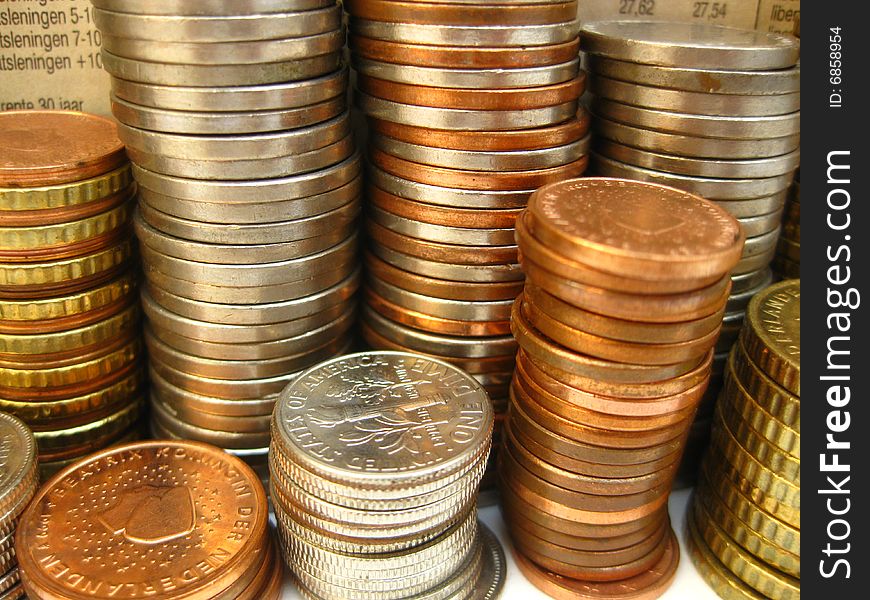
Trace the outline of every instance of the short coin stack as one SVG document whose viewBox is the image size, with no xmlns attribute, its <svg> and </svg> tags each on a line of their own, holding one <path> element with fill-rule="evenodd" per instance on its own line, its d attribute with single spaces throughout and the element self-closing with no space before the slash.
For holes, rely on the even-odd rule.
<svg viewBox="0 0 870 600">
<path fill-rule="evenodd" d="M 704 459 L 699 482 L 690 505 L 687 523 L 691 556 L 702 575 L 721 597 L 731 599 L 777 598 L 787 600 L 800 598 L 800 280 L 788 280 L 774 285 L 759 293 L 750 303 L 744 328 L 729 356 L 724 387 L 716 408 L 711 445 Z"/>
<path fill-rule="evenodd" d="M 140 187 L 140 204 L 136 222 L 147 282 L 143 297 L 151 371 L 153 430 L 159 436 L 202 440 L 243 455 L 265 475 L 270 417 L 277 393 L 299 372 L 347 347 L 354 316 L 353 296 L 359 281 L 355 223 L 360 209 L 360 160 L 355 152 L 346 97 L 348 72 L 339 62 L 344 40 L 340 7 L 332 0 L 241 1 L 237 2 L 95 0 L 95 19 L 102 33 L 105 66 L 112 75 L 112 105 Z"/>
<path fill-rule="evenodd" d="M 531 191 L 546 183 L 582 175 L 588 161 L 588 116 L 577 104 L 585 88 L 585 73 L 579 70 L 576 1 L 526 0 L 504 3 L 452 0 L 437 3 L 387 0 L 352 0 L 344 3 L 351 17 L 349 27 L 352 65 L 357 72 L 356 102 L 369 121 L 370 178 L 367 193 L 368 238 L 366 302 L 362 334 L 372 347 L 418 352 L 450 362 L 473 374 L 490 393 L 499 420 L 504 412 L 516 347 L 509 330 L 510 306 L 523 287 L 512 228 Z"/>
<path fill-rule="evenodd" d="M 737 221 L 721 208 L 692 194 L 655 184 L 592 177 L 548 185 L 535 192 L 517 223 L 517 237 L 527 286 L 513 308 L 512 327 L 520 345 L 499 469 L 505 517 L 521 569 L 536 586 L 559 598 L 617 597 L 626 589 L 643 590 L 643 597 L 655 597 L 669 586 L 679 559 L 679 548 L 668 521 L 667 500 L 694 413 L 708 382 L 714 345 L 730 288 L 729 270 L 738 262 L 744 240 Z"/>
<path fill-rule="evenodd" d="M 319 599 L 496 598 L 503 582 L 505 563 L 498 541 L 476 520 L 477 490 L 488 456 L 494 415 L 486 393 L 473 378 L 449 364 L 418 355 L 396 352 L 363 352 L 333 359 L 304 372 L 282 392 L 275 410 L 270 454 L 271 490 L 284 555 L 304 596 Z"/>
<path fill-rule="evenodd" d="M 722 206 L 739 220 L 746 236 L 743 256 L 733 271 L 732 289 L 717 346 L 714 370 L 721 372 L 728 352 L 740 331 L 746 306 L 753 295 L 773 282 L 770 265 L 776 250 L 787 191 L 799 162 L 800 90 L 799 42 L 790 36 L 704 24 L 612 21 L 587 23 L 583 28 L 582 47 L 589 57 L 590 87 L 595 96 L 592 108 L 596 140 L 592 164 L 596 174 L 660 183 L 695 193 Z M 710 419 L 721 380 L 712 382 L 697 423 L 687 458 L 699 456 L 708 436 Z"/>
<path fill-rule="evenodd" d="M 45 484 L 22 516 L 14 539 L 24 588 L 30 600 L 53 599 L 116 598 L 191 598 L 231 600 L 277 600 L 280 596 L 283 565 L 268 529 L 268 507 L 265 493 L 255 473 L 239 459 L 215 447 L 194 442 L 148 441 L 119 446 L 93 455 L 63 470 Z"/>
<path fill-rule="evenodd" d="M 24 111 L 0 113 L 0 409 L 20 417 L 35 433 L 43 472 L 50 472 L 70 460 L 106 446 L 129 434 L 143 407 L 143 352 L 137 291 L 137 272 L 131 265 L 136 249 L 130 220 L 135 203 L 130 167 L 114 124 L 107 119 L 82 113 L 55 111 Z"/>
<path fill-rule="evenodd" d="M 23 422 L 9 414 L 0 412 L 0 596 L 5 600 L 13 600 L 24 596 L 24 591 L 21 585 L 13 543 L 16 526 L 19 517 L 36 492 L 38 481 L 35 438 Z"/>
<path fill-rule="evenodd" d="M 798 175 L 791 187 L 783 215 L 782 234 L 778 243 L 776 254 L 772 265 L 777 274 L 784 278 L 800 278 L 800 180 Z"/>
</svg>

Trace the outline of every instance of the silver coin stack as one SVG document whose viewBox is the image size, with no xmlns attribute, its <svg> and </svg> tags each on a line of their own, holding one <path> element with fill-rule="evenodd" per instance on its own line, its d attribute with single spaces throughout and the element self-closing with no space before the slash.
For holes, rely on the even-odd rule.
<svg viewBox="0 0 870 600">
<path fill-rule="evenodd" d="M 797 176 L 790 189 L 783 214 L 782 233 L 772 265 L 777 276 L 783 279 L 800 278 L 800 171 L 798 170 Z"/>
<path fill-rule="evenodd" d="M 350 0 L 343 3 L 349 14 L 351 64 L 357 73 L 355 101 L 369 122 L 368 237 L 366 301 L 362 319 L 363 336 L 372 347 L 418 352 L 450 362 L 473 374 L 489 393 L 500 417 L 505 413 L 516 348 L 509 325 L 512 302 L 521 291 L 523 278 L 514 237 L 514 223 L 532 191 L 543 184 L 583 174 L 588 160 L 588 116 L 577 104 L 585 88 L 585 73 L 579 70 L 576 2 L 557 0 L 519 0 L 508 3 L 448 0 L 438 4 L 384 0 Z"/>
<path fill-rule="evenodd" d="M 477 598 L 488 599 L 498 596 L 505 573 L 504 554 L 492 534 L 477 521 L 477 491 L 490 447 L 494 415 L 485 391 L 472 377 L 447 363 L 417 355 L 389 351 L 352 354 L 327 361 L 303 373 L 282 392 L 275 409 L 270 453 L 271 491 L 283 553 L 304 596 L 321 599 Z"/>
<path fill-rule="evenodd" d="M 799 166 L 800 92 L 799 42 L 790 36 L 711 25 L 650 22 L 603 21 L 584 24 L 581 34 L 581 48 L 587 53 L 595 140 L 591 164 L 596 174 L 660 183 L 695 193 L 721 205 L 740 221 L 746 236 L 743 257 L 732 273 L 732 284 L 713 365 L 714 374 L 689 439 L 692 446 L 704 448 L 729 349 L 737 338 L 749 300 L 774 280 L 770 267 L 780 235 L 783 207 L 795 169 Z M 688 449 L 687 461 L 701 454 Z M 687 464 L 686 473 L 696 472 Z"/>
<path fill-rule="evenodd" d="M 142 294 L 151 380 L 152 429 L 155 435 L 205 441 L 245 456 L 266 475 L 270 416 L 278 393 L 300 371 L 347 348 L 354 317 L 353 296 L 359 280 L 355 225 L 360 207 L 360 160 L 355 151 L 346 99 L 348 73 L 340 59 L 345 37 L 340 6 L 333 0 L 241 0 L 233 2 L 206 0 L 93 0 L 95 21 L 102 35 L 104 68 L 112 75 L 112 107 L 139 186 L 139 209 L 135 220 L 147 283 Z"/>
</svg>

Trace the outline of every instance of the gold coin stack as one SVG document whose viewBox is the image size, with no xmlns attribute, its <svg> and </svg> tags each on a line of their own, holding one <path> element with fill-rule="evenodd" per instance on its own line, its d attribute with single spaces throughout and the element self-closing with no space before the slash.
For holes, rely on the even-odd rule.
<svg viewBox="0 0 870 600">
<path fill-rule="evenodd" d="M 258 477 L 245 463 L 214 446 L 188 441 L 150 441 L 121 445 L 87 457 L 55 475 L 41 488 L 22 516 L 14 539 L 23 588 L 30 600 L 76 600 L 123 597 L 198 600 L 276 600 L 280 597 L 284 566 L 269 530 L 267 497 Z"/>
<path fill-rule="evenodd" d="M 746 237 L 743 256 L 732 272 L 732 288 L 716 350 L 714 371 L 722 373 L 727 354 L 740 332 L 747 304 L 753 295 L 773 283 L 770 265 L 776 252 L 785 201 L 795 170 L 799 165 L 800 91 L 799 41 L 790 36 L 711 25 L 650 22 L 604 21 L 585 24 L 581 46 L 588 56 L 595 142 L 592 164 L 596 175 L 623 177 L 669 185 L 714 201 L 738 219 Z M 696 471 L 691 461 L 700 455 L 709 437 L 709 427 L 722 376 L 714 378 L 700 409 L 680 480 L 691 484 Z"/>
<path fill-rule="evenodd" d="M 284 555 L 304 596 L 323 600 L 424 598 L 495 599 L 502 587 L 505 571 L 504 555 L 495 537 L 477 521 L 477 490 L 489 453 L 494 414 L 485 390 L 469 375 L 447 363 L 419 355 L 397 352 L 365 352 L 332 359 L 303 373 L 283 391 L 275 408 L 270 456 L 272 498 Z"/>
<path fill-rule="evenodd" d="M 134 205 L 134 188 L 124 149 L 111 120 L 82 113 L 55 111 L 0 112 L 0 309 L 0 409 L 20 417 L 36 434 L 42 471 L 47 474 L 69 461 L 129 436 L 141 412 L 144 377 L 139 307 L 137 300 L 137 271 L 131 265 L 136 250 L 130 220 Z"/>
<path fill-rule="evenodd" d="M 800 179 L 798 170 L 798 175 L 792 184 L 783 215 L 782 234 L 778 243 L 777 250 L 772 265 L 775 272 L 784 279 L 800 277 Z"/>
<path fill-rule="evenodd" d="M 620 597 L 627 588 L 644 598 L 657 597 L 670 585 L 679 560 L 679 548 L 668 521 L 667 499 L 695 412 L 708 383 L 714 346 L 731 284 L 728 271 L 739 261 L 744 237 L 736 220 L 723 209 L 690 193 L 655 184 L 607 178 L 584 178 L 548 185 L 534 192 L 516 227 L 521 263 L 527 277 L 524 291 L 513 307 L 512 328 L 520 346 L 499 469 L 504 515 L 521 570 L 540 589 L 560 598 Z"/>
<path fill-rule="evenodd" d="M 253 2 L 94 0 L 94 18 L 102 33 L 104 65 L 112 76 L 112 109 L 134 165 L 140 200 L 135 222 L 147 283 L 142 295 L 150 362 L 152 426 L 155 436 L 201 440 L 242 455 L 266 477 L 270 417 L 278 392 L 300 371 L 347 348 L 356 311 L 353 296 L 359 284 L 356 223 L 360 209 L 361 165 L 354 144 L 346 98 L 348 71 L 340 59 L 345 37 L 336 0 L 290 0 Z"/>
<path fill-rule="evenodd" d="M 13 600 L 24 597 L 24 591 L 21 584 L 13 542 L 18 519 L 36 492 L 38 484 L 38 476 L 35 439 L 32 433 L 22 421 L 6 413 L 0 412 L 0 599 Z"/>
<path fill-rule="evenodd" d="M 723 599 L 793 599 L 800 598 L 800 280 L 788 280 L 776 284 L 759 293 L 750 303 L 744 327 L 729 356 L 724 387 L 717 404 L 711 444 L 704 458 L 698 485 L 688 510 L 687 521 L 689 546 L 692 559 L 704 578 Z"/>
<path fill-rule="evenodd" d="M 349 14 L 351 63 L 356 71 L 356 104 L 368 118 L 370 175 L 367 190 L 367 280 L 362 322 L 363 335 L 371 347 L 418 352 L 450 362 L 473 374 L 493 398 L 499 423 L 503 417 L 516 348 L 509 326 L 511 304 L 523 288 L 513 231 L 516 218 L 533 190 L 546 183 L 581 175 L 587 166 L 589 116 L 577 103 L 585 88 L 585 73 L 579 70 L 576 0 L 519 0 L 504 4 L 462 0 L 431 2 L 383 0 L 350 0 L 343 3 Z"/>
</svg>

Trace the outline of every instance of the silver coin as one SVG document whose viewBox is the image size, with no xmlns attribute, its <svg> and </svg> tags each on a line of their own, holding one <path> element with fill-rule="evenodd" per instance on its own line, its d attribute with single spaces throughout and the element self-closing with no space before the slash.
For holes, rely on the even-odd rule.
<svg viewBox="0 0 870 600">
<path fill-rule="evenodd" d="M 471 587 L 472 593 L 466 600 L 494 600 L 501 595 L 507 576 L 507 563 L 503 548 L 494 533 L 483 523 L 479 521 L 479 534 L 483 547 L 484 564 L 481 573 Z"/>
<path fill-rule="evenodd" d="M 151 418 L 164 430 L 183 439 L 189 439 L 207 443 L 224 448 L 258 448 L 268 444 L 270 437 L 269 432 L 242 433 L 219 431 L 192 425 L 180 419 L 177 414 L 173 414 L 171 407 L 161 402 L 154 401 L 150 402 L 151 410 Z"/>
<path fill-rule="evenodd" d="M 461 301 L 437 298 L 405 290 L 376 278 L 372 277 L 367 280 L 367 286 L 373 290 L 376 294 L 396 305 L 425 314 L 446 319 L 465 321 L 509 321 L 513 300 L 491 301 Z"/>
<path fill-rule="evenodd" d="M 37 448 L 34 436 L 30 429 L 16 416 L 0 412 L 0 444 L 5 450 L 0 457 L 0 519 L 0 523 L 5 524 L 11 521 L 15 521 L 35 492 L 37 485 Z"/>
<path fill-rule="evenodd" d="M 771 96 L 758 96 L 699 93 L 646 86 L 611 79 L 592 73 L 589 78 L 589 90 L 597 96 L 625 104 L 655 109 L 694 114 L 726 116 L 760 116 L 781 115 L 795 112 L 800 109 L 800 92 Z"/>
<path fill-rule="evenodd" d="M 337 52 L 343 47 L 345 39 L 345 31 L 339 28 L 330 28 L 322 32 L 312 32 L 304 37 L 295 37 L 262 41 L 199 42 L 163 41 L 117 37 L 105 31 L 102 37 L 102 47 L 114 55 L 130 59 L 151 62 L 186 65 L 214 65 L 243 64 L 254 65 L 303 59 Z"/>
<path fill-rule="evenodd" d="M 771 213 L 738 219 L 745 236 L 748 238 L 759 236 L 770 232 L 776 229 L 780 226 L 782 214 L 782 209 Z"/>
<path fill-rule="evenodd" d="M 370 218 L 380 225 L 398 233 L 419 239 L 449 244 L 485 246 L 501 246 L 514 244 L 514 228 L 490 229 L 462 228 L 430 224 L 402 217 L 370 205 L 368 209 L 368 214 Z"/>
<path fill-rule="evenodd" d="M 273 40 L 306 36 L 338 29 L 341 24 L 341 8 L 335 4 L 326 8 L 289 13 L 268 13 L 255 15 L 203 16 L 150 15 L 110 11 L 98 8 L 93 9 L 94 22 L 103 33 L 122 38 L 168 42 L 183 40 L 187 42 L 223 42 Z"/>
<path fill-rule="evenodd" d="M 353 226 L 360 211 L 360 203 L 358 198 L 329 212 L 297 220 L 272 223 L 245 224 L 229 226 L 225 224 L 193 221 L 171 216 L 154 209 L 144 202 L 140 204 L 140 212 L 143 220 L 156 230 L 179 239 L 178 243 L 173 244 L 176 248 L 188 241 L 198 242 L 207 244 L 248 246 L 280 244 L 322 237 L 336 231 L 346 231 Z M 152 243 L 154 248 L 177 257 L 181 252 L 175 251 L 170 253 Z M 307 249 L 301 248 L 295 250 L 291 248 L 296 256 L 302 257 Z M 248 262 L 252 263 L 266 261 L 265 250 L 264 254 Z M 242 263 L 241 255 L 231 258 L 228 263 Z M 213 257 L 203 262 L 221 262 L 216 260 L 219 250 L 215 250 Z M 187 246 L 188 251 L 186 255 L 198 250 L 193 246 Z M 275 251 L 281 253 L 282 249 L 278 246 Z M 163 241 L 151 237 L 153 242 Z"/>
<path fill-rule="evenodd" d="M 609 59 L 602 56 L 590 55 L 588 59 L 589 70 L 609 78 L 643 85 L 694 92 L 746 95 L 778 95 L 800 91 L 800 64 L 790 68 L 784 69 L 753 71 L 710 69 L 699 69 L 668 67 Z"/>
<path fill-rule="evenodd" d="M 277 395 L 247 400 L 214 398 L 202 395 L 174 386 L 168 382 L 155 371 L 151 369 L 149 373 L 149 379 L 153 393 L 158 394 L 168 402 L 181 403 L 193 410 L 215 415 L 229 417 L 262 416 L 271 415 Z"/>
<path fill-rule="evenodd" d="M 172 86 L 197 87 L 247 86 L 288 82 L 320 77 L 337 70 L 342 62 L 340 52 L 303 59 L 273 63 L 264 63 L 256 65 L 178 65 L 131 60 L 114 55 L 103 49 L 101 53 L 105 70 L 110 74 L 118 78 L 140 83 Z"/>
<path fill-rule="evenodd" d="M 542 108 L 510 111 L 490 110 L 483 111 L 477 110 L 447 109 L 403 104 L 377 98 L 368 95 L 357 90 L 355 94 L 355 103 L 367 116 L 402 124 L 438 129 L 473 131 L 496 131 L 537 128 L 564 122 L 576 114 L 577 108 L 576 101 L 550 107 Z"/>
<path fill-rule="evenodd" d="M 576 78 L 579 70 L 579 58 L 565 63 L 549 66 L 508 69 L 453 69 L 394 64 L 357 57 L 352 57 L 352 65 L 359 73 L 382 80 L 432 87 L 458 89 L 498 89 L 531 88 L 557 84 Z"/>
<path fill-rule="evenodd" d="M 522 208 L 527 204 L 529 196 L 535 190 L 513 191 L 485 191 L 467 190 L 459 188 L 449 188 L 424 184 L 404 179 L 386 172 L 375 165 L 368 163 L 367 168 L 369 181 L 379 188 L 393 195 L 408 199 L 440 206 L 451 206 L 459 208 Z"/>
<path fill-rule="evenodd" d="M 348 70 L 345 66 L 335 72 L 311 79 L 262 85 L 227 87 L 197 87 L 165 86 L 140 83 L 111 77 L 111 90 L 115 96 L 133 104 L 167 110 L 215 113 L 220 112 L 240 113 L 247 112 L 278 111 L 312 106 L 343 95 L 347 91 Z"/>
<path fill-rule="evenodd" d="M 597 153 L 615 160 L 641 167 L 683 175 L 729 179 L 743 179 L 772 177 L 794 172 L 800 163 L 800 150 L 798 149 L 786 154 L 769 158 L 745 159 L 738 160 L 694 158 L 648 151 L 617 143 L 600 137 L 595 146 Z"/>
<path fill-rule="evenodd" d="M 768 267 L 776 254 L 776 243 L 769 248 L 759 254 L 743 257 L 732 270 L 732 275 L 741 275 L 747 273 L 756 271 Z"/>
<path fill-rule="evenodd" d="M 779 237 L 779 226 L 776 229 L 757 236 L 747 237 L 743 249 L 742 258 L 748 258 L 766 253 L 771 247 L 775 247 Z"/>
<path fill-rule="evenodd" d="M 335 118 L 347 110 L 347 103 L 344 97 L 335 97 L 313 105 L 289 109 L 242 112 L 199 112 L 158 109 L 130 103 L 113 95 L 111 99 L 112 114 L 123 124 L 140 129 L 185 134 L 234 135 L 297 129 L 311 126 Z"/>
<path fill-rule="evenodd" d="M 731 116 L 699 115 L 627 105 L 602 98 L 594 98 L 592 105 L 593 113 L 597 116 L 638 128 L 688 136 L 748 140 L 789 137 L 800 133 L 800 111 L 782 115 L 745 117 Z"/>
<path fill-rule="evenodd" d="M 352 156 L 355 150 L 353 135 L 349 134 L 344 138 L 327 146 L 298 154 L 258 159 L 231 159 L 214 161 L 200 158 L 177 158 L 158 153 L 143 152 L 128 146 L 127 153 L 132 161 L 144 168 L 172 176 L 196 179 L 229 180 L 241 180 L 283 177 L 289 174 L 311 172 L 321 170 L 339 163 Z"/>
<path fill-rule="evenodd" d="M 332 286 L 310 295 L 279 302 L 259 304 L 221 304 L 214 301 L 208 302 L 193 300 L 172 294 L 161 289 L 146 285 L 145 288 L 156 303 L 180 317 L 202 322 L 246 327 L 255 332 L 258 326 L 286 323 L 300 320 L 341 305 L 352 298 L 360 284 L 360 271 L 358 267 L 352 274 Z"/>
<path fill-rule="evenodd" d="M 742 311 L 746 309 L 752 297 L 773 283 L 773 272 L 769 269 L 765 269 L 761 271 L 764 273 L 764 278 L 752 288 L 738 293 L 732 293 L 729 297 L 726 306 L 726 311 L 730 312 L 737 311 Z"/>
<path fill-rule="evenodd" d="M 700 23 L 678 23 L 647 21 L 597 21 L 584 24 L 581 31 L 581 48 L 588 53 L 624 61 L 682 68 L 744 70 L 752 71 L 790 68 L 798 61 L 799 43 L 793 37 L 779 34 Z"/>
<path fill-rule="evenodd" d="M 524 274 L 519 264 L 489 265 L 485 266 L 471 265 L 457 265 L 427 260 L 393 250 L 375 242 L 370 242 L 369 249 L 382 260 L 398 268 L 424 276 L 443 280 L 476 283 L 519 281 L 524 278 Z"/>
<path fill-rule="evenodd" d="M 178 370 L 153 357 L 149 357 L 149 372 L 156 373 L 170 383 L 182 389 L 206 396 L 232 401 L 271 397 L 276 395 L 299 373 L 293 373 L 272 377 L 256 379 L 219 379 L 195 376 Z M 337 354 L 341 351 L 335 351 L 333 355 Z"/>
<path fill-rule="evenodd" d="M 327 361 L 306 371 L 282 392 L 274 413 L 274 428 L 294 461 L 329 480 L 349 483 L 389 498 L 403 495 L 406 485 L 438 479 L 439 475 L 460 468 L 489 444 L 493 421 L 492 409 L 486 393 L 474 379 L 457 368 L 441 361 L 401 352 L 363 352 Z M 332 451 L 327 456 L 303 440 L 312 438 L 327 442 Z M 415 438 L 415 431 L 424 436 L 422 445 Z"/>
<path fill-rule="evenodd" d="M 211 430 L 244 434 L 248 433 L 261 434 L 269 431 L 271 415 L 243 415 L 225 416 L 197 410 L 185 403 L 187 399 L 164 395 L 155 388 L 151 389 L 150 402 L 160 404 L 163 411 L 193 426 Z"/>
<path fill-rule="evenodd" d="M 738 295 L 758 286 L 762 282 L 766 280 L 770 271 L 767 267 L 760 270 L 730 277 L 732 281 L 731 295 Z"/>
<path fill-rule="evenodd" d="M 360 154 L 354 153 L 351 157 L 320 171 L 262 180 L 224 181 L 197 180 L 174 177 L 150 171 L 134 164 L 133 173 L 140 187 L 173 198 L 185 200 L 227 204 L 243 204 L 293 200 L 316 196 L 338 188 L 357 177 L 361 168 Z"/>
<path fill-rule="evenodd" d="M 629 165 L 592 153 L 593 170 L 597 175 L 633 179 L 663 184 L 697 194 L 709 200 L 735 200 L 757 198 L 776 194 L 786 189 L 791 179 L 791 174 L 761 179 L 719 179 L 682 176 Z"/>
<path fill-rule="evenodd" d="M 500 172 L 509 171 L 522 171 L 555 167 L 570 163 L 580 159 L 588 152 L 590 139 L 589 135 L 582 139 L 566 145 L 536 150 L 489 152 L 447 149 L 408 143 L 375 133 L 370 133 L 368 140 L 373 146 L 391 155 L 413 162 L 446 168 Z"/>
<path fill-rule="evenodd" d="M 137 14 L 166 15 L 172 16 L 183 15 L 188 16 L 253 15 L 313 10 L 333 5 L 336 0 L 246 0 L 229 4 L 223 0 L 149 0 L 146 4 L 139 0 L 93 0 L 92 4 L 97 8 L 112 11 Z"/>
<path fill-rule="evenodd" d="M 543 25 L 500 26 L 496 25 L 482 26 L 457 26 L 393 23 L 367 20 L 351 16 L 349 28 L 357 35 L 365 37 L 401 43 L 449 46 L 487 47 L 517 47 L 550 45 L 571 41 L 578 36 L 579 25 L 576 21 L 561 24 Z"/>
<path fill-rule="evenodd" d="M 739 219 L 757 215 L 770 213 L 781 209 L 784 205 L 787 194 L 787 189 L 770 196 L 745 200 L 716 200 L 715 202 L 733 216 Z"/>
</svg>

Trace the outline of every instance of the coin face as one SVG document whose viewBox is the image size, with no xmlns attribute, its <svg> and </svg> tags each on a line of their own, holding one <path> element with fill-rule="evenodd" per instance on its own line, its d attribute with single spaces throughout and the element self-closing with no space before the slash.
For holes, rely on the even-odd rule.
<svg viewBox="0 0 870 600">
<path fill-rule="evenodd" d="M 492 408 L 485 392 L 475 380 L 455 367 L 441 361 L 399 352 L 363 352 L 328 361 L 302 374 L 281 393 L 275 413 L 275 426 L 293 459 L 302 463 L 309 469 L 330 479 L 382 486 L 402 481 L 428 479 L 464 466 L 478 455 L 491 432 L 493 421 Z"/>
<path fill-rule="evenodd" d="M 214 447 L 192 442 L 150 441 L 115 447 L 65 469 L 48 482 L 22 517 L 18 528 L 16 548 L 28 593 L 44 589 L 51 597 L 140 598 L 209 597 L 230 587 L 258 557 L 268 519 L 265 495 L 255 473 L 238 459 Z"/>
<path fill-rule="evenodd" d="M 33 435 L 19 419 L 5 413 L 0 413 L 0 515 L 5 515 L 21 508 L 19 504 L 29 490 L 24 489 L 35 485 L 35 481 L 29 485 L 29 478 L 33 477 L 34 473 L 36 454 L 36 447 Z"/>
</svg>

